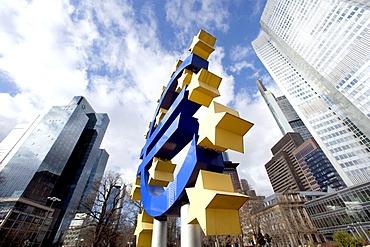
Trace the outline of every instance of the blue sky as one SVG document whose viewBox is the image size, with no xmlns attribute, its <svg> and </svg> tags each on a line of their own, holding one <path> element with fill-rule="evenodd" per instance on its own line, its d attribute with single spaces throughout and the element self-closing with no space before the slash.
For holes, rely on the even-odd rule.
<svg viewBox="0 0 370 247">
<path fill-rule="evenodd" d="M 102 145 L 110 154 L 108 169 L 123 172 L 128 180 L 132 180 L 140 161 L 138 157 L 144 141 L 143 135 L 146 127 L 152 116 L 162 88 L 168 82 L 171 69 L 177 59 L 184 59 L 189 54 L 187 50 L 193 37 L 202 28 L 217 38 L 214 52 L 209 59 L 210 63 L 209 70 L 223 78 L 220 88 L 221 96 L 216 100 L 239 111 L 242 117 L 256 124 L 245 138 L 245 154 L 230 152 L 232 160 L 241 163 L 238 170 L 241 178 L 246 178 L 258 194 L 267 195 L 271 194 L 272 190 L 263 165 L 271 158 L 270 148 L 282 137 L 267 107 L 258 93 L 255 84 L 257 75 L 262 78 L 268 88 L 278 94 L 278 90 L 254 53 L 250 43 L 260 34 L 259 19 L 266 1 L 262 0 L 228 0 L 151 1 L 147 0 L 117 1 L 112 0 L 98 1 L 89 0 L 83 1 L 53 1 L 43 0 L 25 1 L 3 0 L 0 5 L 0 141 L 18 123 L 24 123 L 47 111 L 51 106 L 68 104 L 74 95 L 84 95 L 97 112 L 107 112 L 112 120 Z"/>
</svg>

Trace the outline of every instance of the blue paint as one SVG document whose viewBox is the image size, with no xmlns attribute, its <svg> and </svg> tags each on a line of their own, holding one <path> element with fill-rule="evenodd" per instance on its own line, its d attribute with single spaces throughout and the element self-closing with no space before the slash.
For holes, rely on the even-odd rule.
<svg viewBox="0 0 370 247">
<path fill-rule="evenodd" d="M 199 123 L 193 116 L 201 106 L 193 101 L 188 100 L 188 92 L 185 87 L 180 93 L 175 92 L 177 85 L 177 80 L 181 75 L 185 68 L 191 70 L 196 73 L 202 68 L 208 69 L 208 61 L 205 60 L 193 54 L 186 58 L 173 75 L 163 93 L 152 120 L 148 134 L 147 140 L 141 152 L 140 157 L 142 160 L 136 175 L 141 177 L 140 186 L 142 200 L 145 211 L 150 215 L 157 218 L 172 215 L 179 215 L 179 210 L 182 204 L 188 202 L 188 199 L 185 192 L 185 188 L 194 186 L 200 169 L 218 172 L 222 172 L 224 167 L 222 153 L 212 150 L 197 146 Z M 148 184 L 149 176 L 148 170 L 151 166 L 154 157 L 170 160 L 174 157 L 191 141 L 191 144 L 185 159 L 176 177 L 166 188 L 158 186 L 152 186 Z M 154 127 L 155 119 L 161 107 L 168 110 L 163 119 L 156 127 Z"/>
</svg>

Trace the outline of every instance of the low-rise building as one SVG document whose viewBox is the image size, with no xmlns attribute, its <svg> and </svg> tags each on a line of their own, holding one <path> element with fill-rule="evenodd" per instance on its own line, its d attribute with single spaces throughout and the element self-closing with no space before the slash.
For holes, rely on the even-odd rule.
<svg viewBox="0 0 370 247">
<path fill-rule="evenodd" d="M 306 202 L 307 211 L 318 230 L 319 233 L 327 240 L 331 240 L 334 232 L 341 231 L 346 231 L 354 235 L 359 235 L 370 240 L 368 232 L 370 229 L 370 181 L 368 182 L 353 186 L 328 194 L 327 195 L 311 201 Z"/>
<path fill-rule="evenodd" d="M 322 241 L 315 226 L 312 222 L 306 210 L 305 205 L 305 201 L 327 194 L 323 192 L 311 191 L 304 191 L 300 192 L 291 190 L 288 190 L 281 193 L 276 193 L 268 197 L 264 201 L 264 207 L 254 215 L 255 221 L 258 221 L 260 230 L 264 235 L 267 234 L 272 238 L 272 246 L 292 246 L 307 245 L 310 243 L 321 243 Z"/>
</svg>

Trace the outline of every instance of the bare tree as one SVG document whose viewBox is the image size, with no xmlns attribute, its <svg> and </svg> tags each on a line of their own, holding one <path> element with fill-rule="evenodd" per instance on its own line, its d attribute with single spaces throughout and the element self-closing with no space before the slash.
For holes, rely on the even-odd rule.
<svg viewBox="0 0 370 247">
<path fill-rule="evenodd" d="M 119 230 L 119 234 L 116 239 L 115 241 L 115 245 L 118 246 L 126 246 L 126 244 L 130 242 L 133 243 L 135 242 L 135 238 L 134 233 L 137 223 L 137 216 L 142 210 L 142 206 L 140 201 L 131 199 L 130 196 L 124 196 L 123 206 L 121 210 L 121 217 Z M 126 195 L 129 195 L 131 191 L 131 185 L 127 185 L 126 190 Z"/>
<path fill-rule="evenodd" d="M 249 200 L 245 202 L 241 208 L 239 209 L 239 213 L 241 228 L 242 228 L 243 242 L 247 242 L 249 243 L 254 242 L 257 238 L 260 227 L 260 218 L 257 214 L 257 212 L 261 210 L 263 207 L 263 197 L 257 196 L 251 196 Z"/>
<path fill-rule="evenodd" d="M 84 227 L 84 228 L 90 230 L 85 230 L 86 234 L 93 234 L 84 239 L 93 239 L 92 246 L 96 247 L 109 245 L 111 241 L 117 237 L 118 233 L 122 207 L 123 207 L 123 200 L 127 194 L 126 189 L 127 184 L 123 180 L 120 174 L 112 172 L 108 172 L 102 179 L 100 183 L 95 183 L 92 188 L 91 196 L 82 202 L 82 209 L 88 214 L 88 220 Z"/>
</svg>

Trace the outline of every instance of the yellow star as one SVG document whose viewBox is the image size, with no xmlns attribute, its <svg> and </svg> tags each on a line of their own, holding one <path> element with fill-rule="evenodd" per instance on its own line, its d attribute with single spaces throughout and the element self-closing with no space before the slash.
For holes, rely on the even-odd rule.
<svg viewBox="0 0 370 247">
<path fill-rule="evenodd" d="M 253 124 L 239 117 L 238 112 L 226 106 L 220 104 L 214 101 L 209 108 L 207 113 L 199 121 L 199 133 L 198 145 L 202 146 L 219 151 L 224 151 L 230 149 L 243 153 L 244 152 L 243 141 L 243 137 L 249 130 L 253 125 Z"/>
<path fill-rule="evenodd" d="M 130 196 L 132 200 L 141 200 L 140 183 L 140 176 L 137 176 L 132 186 Z"/>
<path fill-rule="evenodd" d="M 149 170 L 149 183 L 150 185 L 161 186 L 167 186 L 169 182 L 173 181 L 174 177 L 173 173 L 175 169 L 176 165 L 174 164 L 169 160 L 162 160 L 156 157 L 154 157 L 152 164 L 152 165 Z"/>
<path fill-rule="evenodd" d="M 150 128 L 151 123 L 150 121 L 146 128 L 144 136 L 146 140 L 147 139 Z"/>
<path fill-rule="evenodd" d="M 197 35 L 198 36 L 194 36 L 192 43 L 189 49 L 190 52 L 195 54 L 204 59 L 207 60 L 210 54 L 215 50 L 213 47 L 215 43 L 216 39 L 216 38 L 211 35 L 203 30 L 200 30 Z"/>
<path fill-rule="evenodd" d="M 203 105 L 208 107 L 214 98 L 219 96 L 220 94 L 218 90 L 219 86 L 221 82 L 222 78 L 210 72 L 205 69 L 201 69 L 198 73 L 193 75 L 187 89 L 189 93 L 188 99 L 199 104 Z"/>
<path fill-rule="evenodd" d="M 136 242 L 138 247 L 150 247 L 151 245 L 152 234 L 153 228 L 153 218 L 150 216 L 143 210 L 142 214 L 138 214 L 137 226 L 136 227 L 134 235 L 136 236 Z"/>
<path fill-rule="evenodd" d="M 187 219 L 189 224 L 199 224 L 205 235 L 222 235 L 241 234 L 239 218 L 239 209 L 245 202 L 248 198 L 247 196 L 234 192 L 234 190 L 231 179 L 229 175 L 200 170 L 196 183 L 195 188 L 187 188 L 186 192 L 190 201 L 190 205 Z"/>
<path fill-rule="evenodd" d="M 185 69 L 184 68 L 182 75 L 178 78 L 177 82 L 178 82 L 176 90 L 177 93 L 181 92 L 181 91 L 185 86 L 190 84 L 193 72 L 191 70 Z"/>
<path fill-rule="evenodd" d="M 161 98 L 163 94 L 166 89 L 166 87 L 164 86 L 162 86 L 162 90 L 160 96 L 157 100 L 157 103 L 159 103 Z"/>
<path fill-rule="evenodd" d="M 174 65 L 171 70 L 171 78 L 173 75 L 181 64 L 182 64 L 183 61 L 181 60 L 176 60 L 175 64 Z"/>
<path fill-rule="evenodd" d="M 160 123 L 167 112 L 167 110 L 163 108 L 160 108 L 158 113 L 156 117 L 156 120 L 154 124 L 154 127 L 157 127 L 159 123 Z"/>
</svg>

